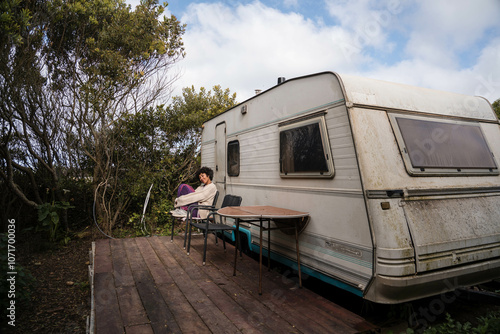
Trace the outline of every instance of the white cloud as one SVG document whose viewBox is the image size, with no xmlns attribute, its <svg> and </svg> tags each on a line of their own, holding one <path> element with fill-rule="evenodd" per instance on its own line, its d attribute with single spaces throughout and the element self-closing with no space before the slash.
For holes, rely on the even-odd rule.
<svg viewBox="0 0 500 334">
<path fill-rule="evenodd" d="M 459 66 L 461 52 L 467 52 L 469 48 L 474 47 L 476 42 L 482 38 L 487 30 L 493 28 L 500 28 L 498 15 L 500 14 L 500 0 L 488 0 L 477 2 L 466 0 L 455 0 L 451 6 L 448 0 L 421 1 L 409 24 L 413 27 L 406 51 L 410 57 L 422 59 L 430 63 L 446 66 Z"/>
<path fill-rule="evenodd" d="M 372 77 L 397 82 L 472 95 L 482 96 L 493 102 L 500 97 L 500 38 L 491 38 L 491 31 L 500 32 L 500 21 L 497 16 L 500 11 L 500 1 L 483 1 L 479 7 L 476 2 L 464 1 L 454 1 L 453 6 L 447 1 L 440 0 L 431 2 L 419 2 L 413 11 L 402 16 L 408 23 L 409 36 L 406 46 L 404 59 L 392 64 L 384 64 L 380 63 L 373 69 L 362 74 Z M 466 62 L 463 59 L 465 54 L 477 54 Z"/>
<path fill-rule="evenodd" d="M 188 24 L 188 30 L 184 38 L 187 54 L 186 59 L 181 63 L 184 73 L 181 83 L 192 83 L 209 88 L 218 83 L 237 92 L 239 100 L 250 97 L 255 89 L 266 89 L 274 85 L 278 76 L 291 77 L 315 72 L 342 68 L 347 71 L 355 69 L 355 60 L 362 61 L 365 57 L 360 53 L 355 51 L 352 55 L 342 52 L 340 45 L 350 43 L 351 35 L 336 27 L 320 26 L 298 14 L 292 13 L 286 14 L 266 6 L 258 1 L 248 5 L 242 5 L 232 8 L 219 4 L 199 4 L 189 6 L 181 21 Z"/>
<path fill-rule="evenodd" d="M 362 75 L 385 80 L 441 90 L 450 91 L 470 95 L 482 96 L 492 102 L 500 98 L 500 37 L 490 41 L 488 45 L 481 50 L 480 55 L 473 66 L 466 68 L 457 69 L 452 67 L 442 66 L 420 58 L 414 58 L 402 61 L 396 64 L 376 67 L 378 68 L 361 74 Z"/>
<path fill-rule="evenodd" d="M 238 100 L 242 101 L 254 95 L 254 89 L 266 89 L 275 85 L 277 77 L 284 76 L 288 78 L 323 71 L 353 74 L 420 86 L 474 95 L 482 95 L 492 101 L 500 97 L 500 39 L 496 38 L 500 33 L 500 0 L 483 0 L 479 3 L 467 0 L 450 1 L 446 0 L 425 1 L 409 0 L 325 0 L 321 2 L 290 0 L 257 1 L 228 5 L 207 0 L 205 3 L 193 2 L 181 12 L 174 13 L 187 28 L 184 38 L 187 57 L 177 65 L 183 75 L 176 84 L 177 88 L 174 94 L 180 94 L 180 88 L 193 85 L 198 89 L 202 86 L 209 89 L 218 84 L 238 94 Z M 309 19 L 299 12 L 306 4 L 310 4 L 306 11 Z M 264 2 L 282 6 L 271 8 Z M 286 13 L 276 8 L 285 8 Z"/>
<path fill-rule="evenodd" d="M 324 0 L 329 14 L 339 22 L 339 26 L 345 31 L 351 35 L 351 41 L 352 45 L 363 48 L 372 47 L 380 49 L 387 47 L 388 40 L 388 34 L 397 24 L 399 14 L 404 10 L 404 4 L 398 1 L 389 0 L 384 1 L 370 0 Z"/>
<path fill-rule="evenodd" d="M 483 49 L 476 65 L 470 71 L 475 80 L 471 81 L 476 85 L 472 94 L 486 97 L 491 103 L 500 98 L 500 37 L 490 42 L 488 46 Z M 472 93 L 472 84 L 470 90 Z"/>
</svg>

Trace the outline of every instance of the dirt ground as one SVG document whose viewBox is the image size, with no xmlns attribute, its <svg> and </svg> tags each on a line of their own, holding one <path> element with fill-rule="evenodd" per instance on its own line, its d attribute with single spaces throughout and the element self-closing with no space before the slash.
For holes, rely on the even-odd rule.
<svg viewBox="0 0 500 334">
<path fill-rule="evenodd" d="M 18 306 L 16 317 L 16 328 L 9 327 L 9 333 L 85 333 L 90 312 L 90 288 L 88 278 L 89 252 L 93 240 L 103 237 L 95 231 L 85 231 L 72 239 L 67 246 L 63 246 L 53 249 L 38 250 L 31 247 L 24 247 L 18 256 L 19 263 L 29 270 L 36 281 L 31 296 L 30 303 Z M 352 295 L 345 295 L 337 290 L 331 292 L 331 297 L 324 287 L 317 286 L 317 292 L 337 303 L 354 311 L 380 327 L 382 333 L 405 333 L 408 325 L 404 315 L 413 314 L 415 320 L 425 321 L 432 319 L 428 324 L 435 325 L 444 320 L 445 313 L 450 313 L 454 319 L 464 322 L 469 321 L 473 322 L 479 316 L 483 315 L 492 310 L 500 310 L 497 302 L 489 303 L 482 301 L 474 301 L 457 298 L 453 303 L 445 304 L 437 302 L 435 298 L 421 300 L 414 303 L 396 306 L 374 306 L 361 301 L 361 304 L 353 306 L 343 305 L 342 300 L 352 299 Z M 465 295 L 462 291 L 461 298 Z M 449 294 L 446 300 L 450 300 Z"/>
<path fill-rule="evenodd" d="M 35 280 L 31 294 L 31 302 L 17 306 L 16 323 L 14 333 L 86 333 L 87 318 L 90 314 L 90 289 L 88 276 L 89 254 L 93 237 L 89 231 L 76 237 L 68 243 L 68 245 L 49 250 L 38 250 L 28 245 L 21 245 L 18 260 L 19 264 L 28 270 Z"/>
</svg>

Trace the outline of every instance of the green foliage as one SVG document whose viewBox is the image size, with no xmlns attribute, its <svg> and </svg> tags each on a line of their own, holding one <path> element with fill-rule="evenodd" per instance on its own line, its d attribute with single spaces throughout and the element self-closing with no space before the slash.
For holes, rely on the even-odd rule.
<svg viewBox="0 0 500 334">
<path fill-rule="evenodd" d="M 224 90 L 219 86 L 214 86 L 213 91 L 202 88 L 197 93 L 193 87 L 184 89 L 182 96 L 174 97 L 172 105 L 146 109 L 139 113 L 126 115 L 115 127 L 116 135 L 119 139 L 120 144 L 115 151 L 116 160 L 121 162 L 122 166 L 127 166 L 119 171 L 119 189 L 124 201 L 128 200 L 130 204 L 126 214 L 133 218 L 134 224 L 129 220 L 127 224 L 129 228 L 134 226 L 140 220 L 146 195 L 150 185 L 154 184 L 151 195 L 146 219 L 150 232 L 165 229 L 168 222 L 167 216 L 172 207 L 173 200 L 176 190 L 181 183 L 192 182 L 195 186 L 199 180 L 192 180 L 194 173 L 199 167 L 199 149 L 201 138 L 201 127 L 203 122 L 229 108 L 235 104 L 236 94 L 230 94 L 229 88 Z"/>
<path fill-rule="evenodd" d="M 158 4 L 158 0 L 144 0 L 133 12 L 122 0 L 79 0 L 75 1 L 53 0 L 48 3 L 48 10 L 55 15 L 47 32 L 48 39 L 59 42 L 61 47 L 49 49 L 50 64 L 54 79 L 61 83 L 65 78 L 72 80 L 75 67 L 84 73 L 87 79 L 82 88 L 95 103 L 93 107 L 100 109 L 99 102 L 94 97 L 111 96 L 124 87 L 129 87 L 142 83 L 147 71 L 154 67 L 154 64 L 168 58 L 175 58 L 185 56 L 181 36 L 184 32 L 184 28 L 174 16 L 160 18 L 166 8 Z M 75 50 L 78 54 L 73 62 Z"/>
<path fill-rule="evenodd" d="M 142 193 L 136 183 L 128 179 L 135 188 L 123 189 L 117 182 L 124 172 L 132 174 L 137 165 L 127 165 L 131 160 L 126 158 L 126 152 L 120 150 L 120 121 L 127 116 L 146 110 L 167 99 L 172 78 L 168 74 L 169 67 L 184 56 L 184 47 L 182 39 L 185 29 L 175 16 L 164 16 L 166 5 L 160 5 L 157 0 L 143 0 L 134 10 L 122 0 L 5 0 L 0 3 L 0 108 L 0 176 L 5 182 L 5 186 L 26 205 L 34 208 L 48 201 L 68 201 L 62 189 L 73 189 L 72 180 L 90 179 L 93 183 L 91 199 L 96 196 L 98 220 L 107 232 L 121 219 L 129 203 L 125 192 Z M 48 213 L 44 228 L 51 229 L 56 223 L 56 218 Z M 51 188 L 52 198 L 44 198 L 39 189 Z M 79 202 L 88 205 L 88 188 L 84 188 L 86 198 Z M 92 210 L 79 209 L 80 214 Z M 22 182 L 15 177 L 22 173 Z M 66 216 L 60 216 L 65 226 Z"/>
<path fill-rule="evenodd" d="M 59 218 L 61 210 L 67 210 L 74 207 L 67 202 L 53 202 L 51 203 L 46 203 L 42 204 L 37 207 L 38 213 L 38 219 L 39 223 L 36 228 L 37 232 L 41 231 L 48 235 L 49 241 L 54 242 L 60 240 L 66 245 L 69 241 L 68 236 L 61 230 L 60 225 L 60 218 Z"/>
<path fill-rule="evenodd" d="M 90 291 L 90 283 L 87 281 L 83 281 L 85 282 L 76 282 L 75 285 L 76 286 L 80 288 L 80 290 L 85 291 Z"/>
<path fill-rule="evenodd" d="M 498 312 L 492 312 L 482 317 L 478 318 L 479 322 L 479 323 L 474 329 L 473 333 L 482 334 L 496 334 L 500 333 L 500 313 Z"/>
<path fill-rule="evenodd" d="M 78 177 L 63 177 L 60 184 L 63 190 L 64 196 L 63 202 L 69 202 L 74 208 L 66 211 L 68 224 L 68 228 L 73 231 L 85 228 L 92 220 L 88 213 L 93 203 L 93 195 L 92 182 L 90 178 Z M 84 170 L 80 172 L 85 176 L 85 172 Z"/>
<path fill-rule="evenodd" d="M 162 196 L 161 194 L 151 203 L 150 201 L 150 208 L 146 214 L 141 225 L 142 214 L 137 213 L 135 212 L 129 213 L 129 219 L 127 223 L 115 231 L 115 237 L 136 237 L 148 235 L 166 235 L 170 236 L 172 232 L 172 221 L 169 212 L 174 209 L 172 200 L 170 196 Z M 176 232 L 174 229 L 174 235 Z"/>
<path fill-rule="evenodd" d="M 498 118 L 500 119 L 500 99 L 497 99 L 492 105 L 495 112 Z"/>
<path fill-rule="evenodd" d="M 21 35 L 22 30 L 28 26 L 32 16 L 31 10 L 22 7 L 21 0 L 4 0 L 0 2 L 0 44 L 7 44 L 9 39 L 14 45 L 20 45 L 23 43 L 23 39 Z"/>
<path fill-rule="evenodd" d="M 449 315 L 451 314 L 446 314 L 446 322 L 436 326 L 427 328 L 424 332 L 424 334 L 469 334 L 473 333 L 478 334 L 496 334 L 500 333 L 500 313 L 496 312 L 492 312 L 483 317 L 478 318 L 478 326 L 473 327 L 471 323 L 467 322 L 463 324 L 458 321 L 456 321 Z"/>
<path fill-rule="evenodd" d="M 200 162 L 199 149 L 202 123 L 235 104 L 235 95 L 217 85 L 213 90 L 186 88 L 181 96 L 173 98 L 171 105 L 156 105 L 167 101 L 171 79 L 168 75 L 169 67 L 184 56 L 183 36 L 186 27 L 173 16 L 164 16 L 166 4 L 161 6 L 157 0 L 143 0 L 134 10 L 122 0 L 35 0 L 31 1 L 5 0 L 0 5 L 2 12 L 0 19 L 1 38 L 0 57 L 0 125 L 0 175 L 9 191 L 27 205 L 38 210 L 39 220 L 37 229 L 44 232 L 49 240 L 68 242 L 68 236 L 61 232 L 69 227 L 69 222 L 89 221 L 82 216 L 90 212 L 95 198 L 97 219 L 101 228 L 109 234 L 115 226 L 127 224 L 132 213 L 141 213 L 150 183 L 154 184 L 147 216 L 150 231 L 165 228 L 165 211 L 170 205 L 179 184 L 190 181 Z M 80 207 L 67 213 L 68 201 Z M 51 189 L 47 194 L 39 193 L 39 189 Z"/>
<path fill-rule="evenodd" d="M 236 93 L 231 94 L 229 89 L 223 90 L 220 85 L 213 86 L 213 91 L 201 87 L 198 93 L 193 86 L 189 88 L 184 88 L 182 92 L 182 96 L 178 96 L 174 97 L 170 108 L 178 118 L 177 128 L 180 130 L 191 128 L 195 125 L 199 127 L 195 130 L 201 130 L 201 126 L 204 122 L 213 117 L 230 108 L 236 104 Z"/>
</svg>

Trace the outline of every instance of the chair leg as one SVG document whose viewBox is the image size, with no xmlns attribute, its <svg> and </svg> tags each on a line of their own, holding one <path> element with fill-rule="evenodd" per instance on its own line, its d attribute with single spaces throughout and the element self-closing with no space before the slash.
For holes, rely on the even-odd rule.
<svg viewBox="0 0 500 334">
<path fill-rule="evenodd" d="M 206 231 L 205 232 L 204 244 L 203 255 L 203 265 L 205 265 L 206 261 L 206 252 L 207 244 L 208 234 L 209 236 L 208 230 Z"/>
<path fill-rule="evenodd" d="M 188 242 L 187 251 L 187 255 L 191 254 L 190 253 L 190 249 L 191 235 L 191 228 L 189 225 L 189 231 Z M 187 231 L 186 232 L 187 234 Z"/>
<path fill-rule="evenodd" d="M 189 220 L 186 216 L 186 221 L 184 237 L 184 243 L 183 248 L 186 249 L 186 242 L 188 230 L 189 227 L 189 233 L 190 235 L 191 228 L 189 224 Z"/>
<path fill-rule="evenodd" d="M 223 242 L 224 251 L 226 252 L 225 238 L 224 234 L 224 230 L 221 231 L 222 236 L 221 238 Z"/>
</svg>

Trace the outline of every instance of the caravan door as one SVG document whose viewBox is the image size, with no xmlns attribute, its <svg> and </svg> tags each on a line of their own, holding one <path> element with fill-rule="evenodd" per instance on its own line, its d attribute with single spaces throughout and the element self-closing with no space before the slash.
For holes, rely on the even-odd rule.
<svg viewBox="0 0 500 334">
<path fill-rule="evenodd" d="M 223 198 L 225 194 L 226 184 L 226 123 L 224 122 L 216 125 L 215 142 L 215 161 L 214 180 L 216 184 L 220 194 L 219 198 Z"/>
</svg>

